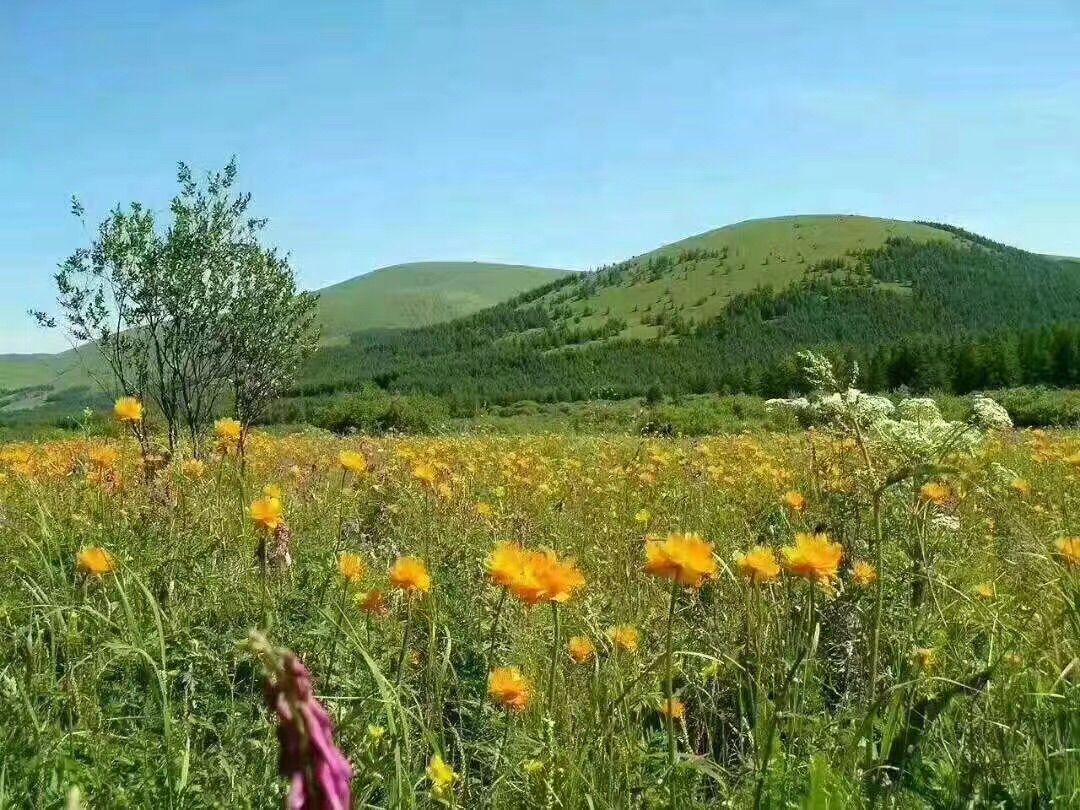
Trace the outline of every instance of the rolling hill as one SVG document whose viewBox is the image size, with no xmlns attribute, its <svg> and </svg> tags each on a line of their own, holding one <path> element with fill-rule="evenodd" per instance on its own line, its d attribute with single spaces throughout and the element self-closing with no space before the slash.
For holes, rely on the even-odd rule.
<svg viewBox="0 0 1080 810">
<path fill-rule="evenodd" d="M 348 343 L 317 352 L 293 395 L 316 397 L 373 385 L 391 392 L 430 394 L 446 398 L 464 413 L 477 404 L 507 404 L 522 400 L 558 401 L 637 396 L 656 389 L 672 394 L 727 390 L 781 396 L 800 384 L 794 356 L 801 348 L 818 348 L 859 369 L 863 387 L 960 390 L 1025 383 L 1074 384 L 1080 377 L 1080 327 L 1080 274 L 1076 263 L 1022 251 L 948 225 L 850 216 L 821 215 L 747 221 L 685 239 L 590 273 L 565 277 L 470 316 L 419 329 L 354 334 Z"/>
<path fill-rule="evenodd" d="M 566 275 L 570 271 L 536 267 L 474 262 L 419 262 L 385 267 L 319 290 L 319 322 L 322 327 L 324 342 L 331 343 L 344 339 L 349 333 L 364 329 L 426 326 L 476 312 L 525 291 Z"/>
<path fill-rule="evenodd" d="M 802 278 L 808 268 L 827 259 L 846 258 L 853 251 L 880 248 L 890 238 L 951 241 L 956 237 L 937 228 L 914 222 L 853 215 L 802 215 L 743 221 L 684 239 L 599 271 L 548 295 L 544 301 L 567 304 L 575 316 L 582 315 L 584 324 L 597 325 L 613 315 L 628 321 L 622 337 L 650 337 L 661 331 L 654 319 L 663 312 L 676 312 L 689 321 L 700 322 L 719 315 L 731 297 L 767 284 L 779 289 Z"/>
<path fill-rule="evenodd" d="M 322 328 L 324 345 L 343 342 L 349 333 L 363 329 L 425 326 L 469 314 L 566 275 L 572 271 L 516 265 L 473 262 L 420 262 L 385 267 L 319 290 L 319 323 Z M 93 381 L 89 374 L 100 367 L 95 353 L 70 351 L 54 354 L 0 354 L 0 392 L 38 386 L 52 386 L 59 389 L 88 385 Z M 10 406 L 28 407 L 37 404 L 42 392 L 29 392 L 27 396 L 13 401 Z"/>
</svg>

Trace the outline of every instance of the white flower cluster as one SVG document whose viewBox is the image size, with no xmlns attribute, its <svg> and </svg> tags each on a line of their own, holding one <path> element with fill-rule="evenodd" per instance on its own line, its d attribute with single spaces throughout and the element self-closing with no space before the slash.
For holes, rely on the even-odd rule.
<svg viewBox="0 0 1080 810">
<path fill-rule="evenodd" d="M 984 430 L 1004 430 L 1013 428 L 1012 421 L 1006 409 L 995 401 L 984 396 L 978 396 L 974 398 L 973 409 L 973 423 Z"/>
<path fill-rule="evenodd" d="M 983 430 L 1010 428 L 1012 423 L 1006 410 L 996 402 L 984 397 L 975 398 L 972 422 L 949 421 L 943 418 L 936 403 L 930 398 L 906 398 L 895 405 L 886 397 L 868 394 L 850 386 L 842 391 L 836 390 L 836 378 L 829 360 L 808 351 L 800 354 L 808 380 L 816 391 L 808 397 L 768 400 L 765 405 L 768 412 L 786 411 L 794 414 L 804 425 L 819 424 L 831 425 L 847 433 L 861 431 L 864 438 L 877 444 L 893 458 L 905 464 L 936 463 L 949 454 L 972 451 L 981 442 Z"/>
</svg>

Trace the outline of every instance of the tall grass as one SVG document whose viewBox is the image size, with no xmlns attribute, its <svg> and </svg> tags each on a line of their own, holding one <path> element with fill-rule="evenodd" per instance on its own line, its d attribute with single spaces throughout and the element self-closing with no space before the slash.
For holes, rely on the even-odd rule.
<svg viewBox="0 0 1080 810">
<path fill-rule="evenodd" d="M 273 722 L 263 708 L 259 670 L 243 643 L 253 627 L 303 658 L 335 720 L 339 745 L 353 764 L 355 806 L 582 807 L 711 806 L 810 807 L 1076 806 L 1080 797 L 1080 576 L 1056 550 L 1055 541 L 1076 533 L 1079 437 L 1070 433 L 1006 433 L 932 479 L 943 491 L 921 492 L 923 481 L 905 480 L 881 491 L 878 516 L 859 478 L 866 459 L 849 443 L 799 435 L 745 435 L 688 441 L 560 437 L 336 440 L 314 437 L 250 437 L 244 473 L 231 454 L 215 456 L 199 474 L 178 460 L 146 479 L 136 442 L 101 439 L 0 446 L 0 544 L 4 551 L 0 604 L 0 807 L 60 807 L 74 787 L 92 807 L 266 807 L 282 801 Z M 484 560 L 503 539 L 575 559 L 588 584 L 558 608 L 527 607 L 488 579 Z M 815 583 L 786 572 L 768 584 L 750 584 L 736 560 L 754 545 L 779 550 L 816 531 L 828 534 L 845 552 L 836 577 Z M 645 536 L 696 531 L 712 543 L 719 572 L 699 589 L 674 587 L 643 572 Z M 281 487 L 291 566 L 269 552 L 274 541 L 251 524 L 246 507 L 268 484 Z M 535 688 L 524 712 L 507 712 L 486 694 L 490 671 L 517 666 Z M 422 557 L 433 577 L 430 593 L 408 597 L 390 587 L 386 572 L 404 554 Z M 80 572 L 77 555 L 90 546 L 109 550 L 118 564 L 111 574 Z M 449 792 L 435 792 L 425 769 L 437 753 L 457 774 Z M 342 552 L 360 555 L 368 571 L 360 582 L 344 582 L 337 564 Z M 365 453 L 368 472 L 343 475 L 336 456 L 345 447 Z M 576 635 L 592 640 L 598 655 L 577 664 L 565 646 Z M 624 624 L 640 630 L 639 645 L 616 645 L 609 630 Z M 374 589 L 386 591 L 386 612 L 366 613 L 359 603 Z M 851 565 L 876 562 L 878 583 L 856 583 Z M 106 442 L 120 454 L 104 471 L 95 454 Z M 661 712 L 670 694 L 685 707 L 680 718 Z"/>
</svg>

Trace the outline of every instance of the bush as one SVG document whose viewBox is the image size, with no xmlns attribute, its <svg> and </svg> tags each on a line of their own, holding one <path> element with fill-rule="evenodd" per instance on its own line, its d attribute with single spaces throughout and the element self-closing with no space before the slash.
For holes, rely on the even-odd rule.
<svg viewBox="0 0 1080 810">
<path fill-rule="evenodd" d="M 405 433 L 430 433 L 442 427 L 449 417 L 449 408 L 444 401 L 436 397 L 425 395 L 388 396 L 384 394 L 364 393 L 333 398 L 311 408 L 305 421 L 314 426 L 340 434 L 354 433 L 381 434 L 390 432 Z M 298 421 L 293 418 L 282 421 Z"/>
</svg>

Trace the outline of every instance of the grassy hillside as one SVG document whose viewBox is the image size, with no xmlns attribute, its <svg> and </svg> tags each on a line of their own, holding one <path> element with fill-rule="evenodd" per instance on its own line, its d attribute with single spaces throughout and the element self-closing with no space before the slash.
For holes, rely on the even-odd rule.
<svg viewBox="0 0 1080 810">
<path fill-rule="evenodd" d="M 343 340 L 350 332 L 371 328 L 418 327 L 449 320 L 481 310 L 531 288 L 537 287 L 565 275 L 569 271 L 537 267 L 471 262 L 420 262 L 386 267 L 320 290 L 319 321 L 323 329 L 324 342 L 330 343 Z"/>
<path fill-rule="evenodd" d="M 320 290 L 319 320 L 325 344 L 342 343 L 349 333 L 363 329 L 425 326 L 469 314 L 566 275 L 570 271 L 537 267 L 473 262 L 420 262 L 386 267 Z M 0 391 L 10 391 L 34 386 L 53 385 L 57 390 L 91 383 L 90 373 L 102 367 L 94 351 L 68 351 L 56 354 L 0 355 Z M 5 406 L 24 408 L 38 406 L 40 391 Z"/>
<path fill-rule="evenodd" d="M 799 383 L 794 354 L 808 346 L 824 350 L 848 365 L 858 361 L 864 386 L 879 390 L 900 386 L 958 392 L 1023 384 L 1076 385 L 1080 380 L 1080 275 L 1075 264 L 1011 248 L 951 226 L 838 216 L 788 218 L 744 223 L 704 234 L 589 274 L 561 279 L 470 317 L 420 329 L 354 335 L 349 344 L 317 352 L 294 394 L 321 395 L 373 385 L 392 392 L 432 394 L 448 399 L 460 413 L 483 403 L 505 404 L 521 400 L 554 401 L 640 396 L 654 390 L 669 393 L 724 391 L 782 395 Z"/>
<path fill-rule="evenodd" d="M 622 337 L 650 337 L 661 331 L 656 319 L 677 315 L 692 322 L 702 322 L 720 314 L 732 297 L 766 284 L 779 289 L 803 277 L 808 268 L 824 260 L 848 257 L 851 252 L 879 248 L 890 238 L 908 238 L 918 241 L 955 238 L 936 228 L 919 223 L 861 216 L 829 215 L 806 215 L 744 221 L 690 237 L 610 267 L 549 294 L 544 300 L 553 304 L 564 303 L 586 325 L 596 325 L 613 316 L 627 320 Z"/>
</svg>

